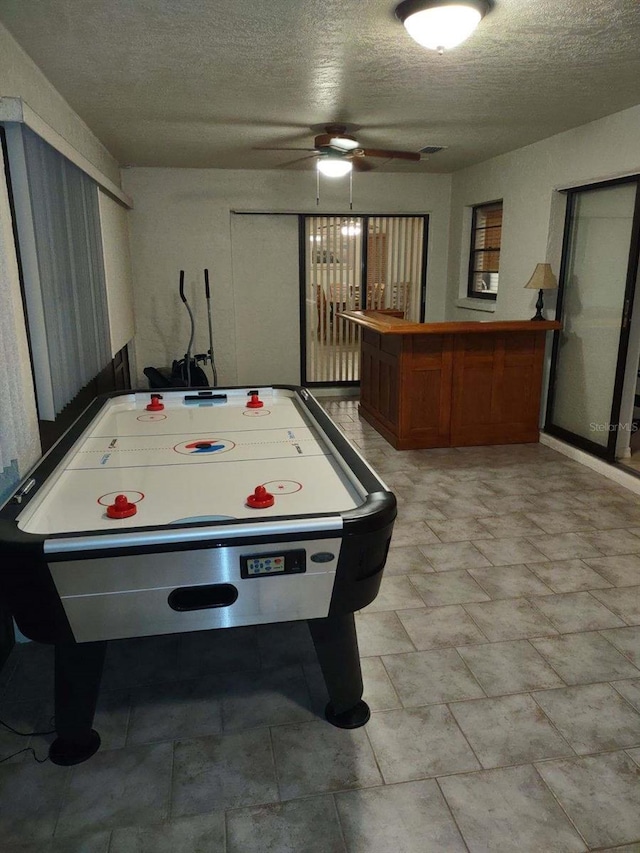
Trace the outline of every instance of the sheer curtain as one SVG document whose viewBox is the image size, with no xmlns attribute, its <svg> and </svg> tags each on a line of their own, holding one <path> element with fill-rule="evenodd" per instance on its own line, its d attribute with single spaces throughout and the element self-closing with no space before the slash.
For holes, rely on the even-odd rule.
<svg viewBox="0 0 640 853">
<path fill-rule="evenodd" d="M 40 447 L 36 412 L 24 318 L 19 286 L 19 278 L 12 227 L 12 222 L 3 161 L 0 156 L 0 363 L 1 367 L 0 374 L 0 505 L 6 499 L 19 480 L 37 459 L 40 453 Z"/>
<path fill-rule="evenodd" d="M 39 415 L 41 420 L 53 420 L 87 383 L 95 377 L 111 360 L 108 311 L 98 201 L 98 188 L 94 181 L 29 129 L 17 127 L 7 131 L 9 160 L 23 273 L 26 306 Z"/>
</svg>

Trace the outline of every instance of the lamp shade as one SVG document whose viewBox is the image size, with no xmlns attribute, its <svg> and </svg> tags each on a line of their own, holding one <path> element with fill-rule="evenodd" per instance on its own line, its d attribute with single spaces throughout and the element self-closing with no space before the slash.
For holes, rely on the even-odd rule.
<svg viewBox="0 0 640 853">
<path fill-rule="evenodd" d="M 489 7 L 485 0 L 404 0 L 396 9 L 396 15 L 403 24 L 413 39 L 423 46 L 441 53 L 462 43 L 472 34 Z"/>
<path fill-rule="evenodd" d="M 528 289 L 544 290 L 549 289 L 549 290 L 558 288 L 557 280 L 551 268 L 551 265 L 547 263 L 538 263 L 530 279 L 524 287 Z"/>
<path fill-rule="evenodd" d="M 329 157 L 324 157 L 317 160 L 317 170 L 324 175 L 328 177 L 341 177 L 349 174 L 352 170 L 352 161 L 341 158 Z"/>
</svg>

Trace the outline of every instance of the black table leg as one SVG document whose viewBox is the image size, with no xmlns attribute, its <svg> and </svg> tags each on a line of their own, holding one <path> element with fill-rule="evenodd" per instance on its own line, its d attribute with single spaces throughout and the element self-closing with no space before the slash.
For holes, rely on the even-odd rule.
<svg viewBox="0 0 640 853">
<path fill-rule="evenodd" d="M 354 618 L 352 613 L 327 616 L 322 619 L 308 620 L 309 626 L 325 681 L 330 699 L 325 711 L 326 719 L 337 727 L 351 729 L 364 725 L 370 718 L 369 706 L 362 700 L 363 685 Z"/>
<path fill-rule="evenodd" d="M 54 764 L 66 766 L 81 763 L 93 755 L 100 747 L 100 736 L 92 729 L 106 649 L 106 642 L 85 643 L 60 643 L 55 646 L 55 719 L 57 738 L 50 747 L 49 756 Z"/>
</svg>

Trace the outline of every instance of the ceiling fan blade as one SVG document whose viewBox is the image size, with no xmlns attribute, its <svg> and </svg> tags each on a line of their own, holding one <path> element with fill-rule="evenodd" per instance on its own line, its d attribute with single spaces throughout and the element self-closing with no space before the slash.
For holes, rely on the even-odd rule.
<svg viewBox="0 0 640 853">
<path fill-rule="evenodd" d="M 253 147 L 252 150 L 277 151 L 301 151 L 314 152 L 317 150 L 315 148 L 289 147 Z"/>
<path fill-rule="evenodd" d="M 371 171 L 375 166 L 371 163 L 367 162 L 363 157 L 353 157 L 352 162 L 354 171 L 363 172 Z"/>
<path fill-rule="evenodd" d="M 293 160 L 289 161 L 285 163 L 279 164 L 277 168 L 284 168 L 292 165 L 296 163 L 311 159 L 317 156 L 315 153 L 313 154 L 308 154 L 302 157 L 298 157 Z"/>
<path fill-rule="evenodd" d="M 420 153 L 416 152 L 389 150 L 377 149 L 363 149 L 363 153 L 365 157 L 373 157 L 391 159 L 403 159 L 413 161 L 420 161 L 421 157 Z"/>
</svg>

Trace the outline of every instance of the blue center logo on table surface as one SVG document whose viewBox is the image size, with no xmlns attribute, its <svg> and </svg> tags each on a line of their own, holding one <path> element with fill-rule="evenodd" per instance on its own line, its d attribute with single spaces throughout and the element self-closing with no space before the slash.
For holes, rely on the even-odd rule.
<svg viewBox="0 0 640 853">
<path fill-rule="evenodd" d="M 191 448 L 193 453 L 212 453 L 223 450 L 225 449 L 225 445 L 206 442 L 198 442 Z"/>
<path fill-rule="evenodd" d="M 201 457 L 212 457 L 228 451 L 235 447 L 235 443 L 227 439 L 203 437 L 198 439 L 182 442 L 174 446 L 174 450 L 180 454 L 189 455 L 195 455 Z"/>
</svg>

